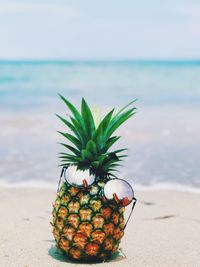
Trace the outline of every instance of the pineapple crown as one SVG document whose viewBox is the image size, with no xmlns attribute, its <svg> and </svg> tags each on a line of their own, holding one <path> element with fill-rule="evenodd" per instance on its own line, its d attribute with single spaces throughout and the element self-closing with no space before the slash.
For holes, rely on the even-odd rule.
<svg viewBox="0 0 200 267">
<path fill-rule="evenodd" d="M 109 112 L 105 116 L 100 122 L 98 126 L 95 125 L 94 116 L 84 98 L 82 98 L 81 107 L 81 112 L 78 111 L 74 105 L 61 95 L 59 95 L 71 112 L 71 114 L 68 118 L 64 118 L 57 114 L 57 116 L 67 127 L 72 133 L 57 131 L 67 139 L 67 143 L 59 143 L 68 150 L 65 152 L 59 153 L 60 155 L 61 162 L 60 166 L 65 166 L 70 164 L 75 165 L 77 169 L 84 170 L 89 169 L 92 174 L 101 179 L 111 176 L 116 177 L 112 172 L 116 171 L 122 158 L 128 156 L 120 153 L 126 150 L 126 148 L 110 151 L 111 146 L 122 136 L 113 135 L 117 128 L 136 113 L 136 108 L 134 107 L 128 108 L 137 100 L 135 99 L 121 109 L 114 116 L 114 108 Z"/>
</svg>

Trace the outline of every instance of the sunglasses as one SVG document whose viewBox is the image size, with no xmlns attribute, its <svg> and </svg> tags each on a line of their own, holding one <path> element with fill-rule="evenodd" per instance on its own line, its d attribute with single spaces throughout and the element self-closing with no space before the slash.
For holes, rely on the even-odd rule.
<svg viewBox="0 0 200 267">
<path fill-rule="evenodd" d="M 127 181 L 120 178 L 110 178 L 105 184 L 102 190 L 101 194 L 103 198 L 107 201 L 112 202 L 114 201 L 119 207 L 125 207 L 129 205 L 133 202 L 132 208 L 128 218 L 125 224 L 124 228 L 124 230 L 131 216 L 137 200 L 134 196 L 134 192 L 132 187 Z M 65 182 L 70 185 L 74 187 L 76 187 L 80 189 L 82 188 L 86 190 L 90 188 L 96 181 L 95 176 L 89 172 L 89 170 L 82 171 L 77 169 L 75 166 L 71 165 L 65 165 L 67 166 L 63 166 L 60 177 L 58 185 L 58 188 L 57 193 L 59 190 L 61 181 L 63 176 L 64 176 Z"/>
</svg>

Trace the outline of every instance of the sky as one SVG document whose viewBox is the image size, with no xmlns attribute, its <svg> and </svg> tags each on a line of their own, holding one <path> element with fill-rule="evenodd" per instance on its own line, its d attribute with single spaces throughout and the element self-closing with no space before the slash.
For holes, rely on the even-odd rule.
<svg viewBox="0 0 200 267">
<path fill-rule="evenodd" d="M 0 59 L 89 59 L 101 59 L 99 60 L 112 59 L 200 59 L 200 0 L 170 0 L 166 1 L 158 0 L 53 0 L 0 0 Z"/>
</svg>

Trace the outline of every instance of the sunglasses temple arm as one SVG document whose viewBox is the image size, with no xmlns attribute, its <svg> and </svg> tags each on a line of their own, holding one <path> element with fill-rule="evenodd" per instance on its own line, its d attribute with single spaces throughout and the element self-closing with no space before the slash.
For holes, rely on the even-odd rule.
<svg viewBox="0 0 200 267">
<path fill-rule="evenodd" d="M 124 226 L 123 231 L 125 229 L 130 219 L 134 209 L 135 205 L 137 201 L 137 199 L 136 198 L 132 199 L 134 200 L 131 211 L 127 220 Z"/>
<path fill-rule="evenodd" d="M 57 191 L 58 194 L 60 187 L 60 185 L 64 171 L 69 167 L 67 166 L 63 166 L 61 172 L 59 179 Z"/>
</svg>

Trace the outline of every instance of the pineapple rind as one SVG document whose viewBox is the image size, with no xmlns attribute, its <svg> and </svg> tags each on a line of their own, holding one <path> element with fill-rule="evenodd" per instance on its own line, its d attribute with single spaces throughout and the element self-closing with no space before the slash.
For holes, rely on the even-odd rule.
<svg viewBox="0 0 200 267">
<path fill-rule="evenodd" d="M 62 185 L 57 195 L 52 214 L 53 214 L 52 227 L 53 225 L 53 233 L 57 247 L 63 251 L 68 257 L 75 260 L 92 261 L 105 260 L 112 256 L 118 249 L 121 239 L 124 234 L 124 208 L 119 207 L 115 202 L 109 202 L 105 200 L 101 194 L 102 188 L 103 186 L 102 181 L 97 181 L 90 187 L 86 189 L 82 189 L 76 188 L 70 185 L 65 181 Z M 81 201 L 85 195 L 88 200 L 87 202 Z M 94 192 L 94 187 L 95 189 L 95 195 Z"/>
</svg>

